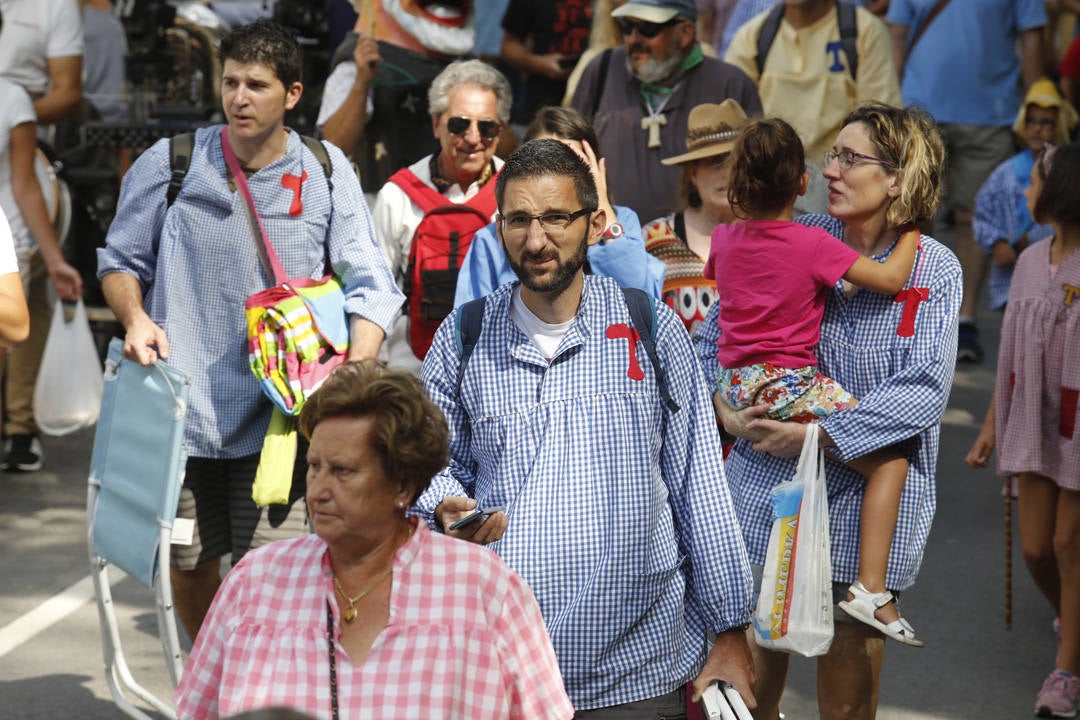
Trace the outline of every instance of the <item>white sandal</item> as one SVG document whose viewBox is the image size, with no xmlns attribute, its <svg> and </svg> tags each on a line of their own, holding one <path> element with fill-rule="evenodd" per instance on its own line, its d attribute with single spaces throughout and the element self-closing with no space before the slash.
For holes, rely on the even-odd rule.
<svg viewBox="0 0 1080 720">
<path fill-rule="evenodd" d="M 875 617 L 875 611 L 883 606 L 896 601 L 891 592 L 873 593 L 867 590 L 861 582 L 857 581 L 848 587 L 853 599 L 838 602 L 838 606 L 852 617 L 878 630 L 889 637 L 904 644 L 916 647 L 924 647 L 924 643 L 915 637 L 915 632 L 911 625 L 902 617 L 897 620 L 887 624 L 882 622 Z"/>
</svg>

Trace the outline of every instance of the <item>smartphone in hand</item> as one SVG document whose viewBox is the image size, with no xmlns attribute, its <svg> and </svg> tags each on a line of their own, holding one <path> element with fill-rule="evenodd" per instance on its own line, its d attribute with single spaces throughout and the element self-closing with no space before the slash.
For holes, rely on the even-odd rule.
<svg viewBox="0 0 1080 720">
<path fill-rule="evenodd" d="M 479 506 L 470 513 L 452 524 L 447 528 L 450 530 L 457 530 L 475 521 L 483 519 L 492 514 L 498 512 L 505 512 L 506 506 L 495 506 L 483 508 Z"/>
</svg>

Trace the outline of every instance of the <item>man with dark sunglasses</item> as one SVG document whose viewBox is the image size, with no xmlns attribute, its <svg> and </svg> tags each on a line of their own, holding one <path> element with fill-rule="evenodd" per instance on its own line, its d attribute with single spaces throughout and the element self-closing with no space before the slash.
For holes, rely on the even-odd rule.
<svg viewBox="0 0 1080 720">
<path fill-rule="evenodd" d="M 491 222 L 495 209 L 493 180 L 503 161 L 495 156 L 500 130 L 509 118 L 511 95 L 509 83 L 500 72 L 480 60 L 454 61 L 433 80 L 428 97 L 432 128 L 437 144 L 435 152 L 396 172 L 378 192 L 372 213 L 377 236 L 399 285 L 409 298 L 385 346 L 386 359 L 393 365 L 417 372 L 437 323 L 452 309 L 457 273 L 475 231 Z M 441 259 L 429 268 L 425 264 L 425 253 L 440 244 Z"/>
<path fill-rule="evenodd" d="M 591 121 L 608 156 L 609 187 L 613 202 L 631 207 L 643 220 L 667 216 L 676 206 L 679 168 L 662 166 L 660 159 L 684 153 L 689 109 L 699 104 L 734 99 L 752 116 L 761 114 L 762 108 L 756 87 L 743 71 L 714 58 L 705 57 L 696 38 L 697 5 L 694 0 L 634 0 L 611 12 L 624 36 L 624 46 L 602 53 L 587 66 L 570 103 Z"/>
</svg>

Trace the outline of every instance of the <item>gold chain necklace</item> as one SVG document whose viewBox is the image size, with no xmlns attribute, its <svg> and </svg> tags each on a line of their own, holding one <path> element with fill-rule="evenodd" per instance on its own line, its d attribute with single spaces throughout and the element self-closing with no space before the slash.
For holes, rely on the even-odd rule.
<svg viewBox="0 0 1080 720">
<path fill-rule="evenodd" d="M 343 614 L 343 619 L 347 624 L 351 624 L 356 618 L 358 613 L 354 605 L 375 590 L 392 572 L 393 566 L 379 576 L 372 584 L 359 594 L 354 597 L 350 597 L 346 594 L 336 576 L 333 576 L 334 585 L 338 593 L 344 598 L 348 605 Z"/>
<path fill-rule="evenodd" d="M 346 624 L 350 624 L 355 621 L 358 614 L 355 605 L 379 586 L 393 571 L 393 565 L 383 573 L 368 587 L 359 594 L 354 597 L 350 597 L 346 594 L 335 573 L 333 576 L 333 582 L 336 590 L 347 603 L 348 607 L 343 611 L 343 618 Z M 405 542 L 406 544 L 413 535 L 414 528 L 410 526 Z"/>
</svg>

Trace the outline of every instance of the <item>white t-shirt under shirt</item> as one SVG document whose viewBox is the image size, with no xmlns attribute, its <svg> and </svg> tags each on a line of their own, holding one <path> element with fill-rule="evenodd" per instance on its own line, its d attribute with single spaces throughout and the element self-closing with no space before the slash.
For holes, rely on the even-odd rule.
<svg viewBox="0 0 1080 720">
<path fill-rule="evenodd" d="M 33 96 L 43 94 L 49 87 L 48 59 L 82 55 L 84 50 L 82 23 L 77 0 L 0 0 L 0 12 L 3 18 L 3 28 L 0 32 L 0 77 L 5 77 L 22 86 Z"/>
<path fill-rule="evenodd" d="M 565 322 L 553 324 L 545 322 L 535 315 L 526 305 L 521 296 L 521 287 L 519 284 L 513 291 L 510 306 L 510 315 L 513 322 L 540 350 L 544 358 L 550 362 L 562 340 L 576 316 Z"/>
<path fill-rule="evenodd" d="M 21 124 L 35 121 L 36 117 L 30 97 L 25 90 L 9 80 L 0 77 L 0 208 L 7 217 L 11 236 L 18 252 L 27 252 L 35 245 L 21 216 L 12 191 L 12 172 L 10 146 L 10 138 L 12 129 Z"/>
</svg>

